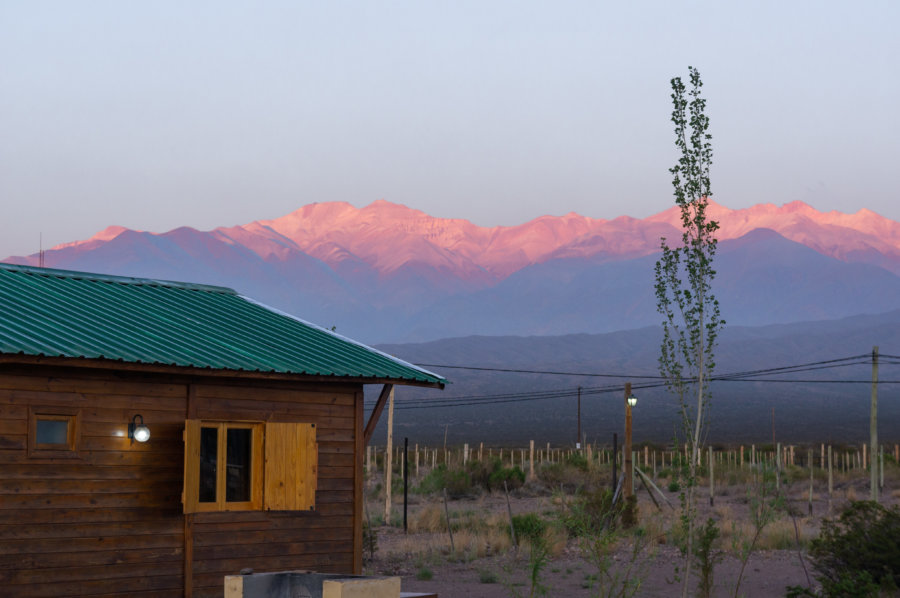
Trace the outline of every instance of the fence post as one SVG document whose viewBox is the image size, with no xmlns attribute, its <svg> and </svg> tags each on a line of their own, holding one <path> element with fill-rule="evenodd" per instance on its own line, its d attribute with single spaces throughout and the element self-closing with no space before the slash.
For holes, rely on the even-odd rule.
<svg viewBox="0 0 900 598">
<path fill-rule="evenodd" d="M 529 471 L 529 479 L 534 479 L 535 475 L 534 470 L 534 440 L 530 440 L 530 448 Z"/>
</svg>

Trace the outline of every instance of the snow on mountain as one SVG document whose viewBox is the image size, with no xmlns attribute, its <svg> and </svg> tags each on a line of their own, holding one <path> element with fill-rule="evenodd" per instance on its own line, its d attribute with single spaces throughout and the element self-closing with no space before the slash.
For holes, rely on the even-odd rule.
<svg viewBox="0 0 900 598">
<path fill-rule="evenodd" d="M 112 226 L 89 239 L 57 246 L 45 253 L 45 264 L 52 267 L 228 285 L 273 305 L 368 341 L 420 340 L 465 334 L 556 334 L 609 331 L 658 322 L 652 298 L 652 267 L 661 239 L 680 240 L 680 218 L 676 207 L 642 220 L 623 216 L 608 221 L 573 214 L 544 216 L 517 226 L 480 227 L 464 219 L 436 218 L 418 210 L 381 200 L 362 208 L 339 202 L 310 204 L 279 218 L 205 231 L 184 227 L 163 233 L 143 232 Z M 718 265 L 723 312 L 730 323 L 759 324 L 872 313 L 898 305 L 900 290 L 900 224 L 864 209 L 852 214 L 818 211 L 800 201 L 780 206 L 765 203 L 736 211 L 711 202 L 708 213 L 720 223 L 721 256 Z M 6 258 L 9 262 L 37 264 L 38 255 Z"/>
</svg>

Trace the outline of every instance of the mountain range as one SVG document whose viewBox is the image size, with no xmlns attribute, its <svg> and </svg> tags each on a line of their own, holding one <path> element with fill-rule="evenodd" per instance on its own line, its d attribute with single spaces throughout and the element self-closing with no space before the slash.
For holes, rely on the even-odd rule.
<svg viewBox="0 0 900 598">
<path fill-rule="evenodd" d="M 594 219 L 574 214 L 541 217 L 517 226 L 480 227 L 466 220 L 437 218 L 381 199 L 363 208 L 337 202 L 310 204 L 280 218 L 206 231 L 183 227 L 159 234 L 111 226 L 88 239 L 60 245 L 45 252 L 45 265 L 56 268 L 223 285 L 314 322 L 369 343 L 408 342 L 471 335 L 554 335 L 609 332 L 658 324 L 653 291 L 653 265 L 662 239 L 680 240 L 680 218 L 676 207 L 643 219 L 622 216 L 612 220 Z M 708 214 L 720 223 L 715 290 L 728 324 L 748 326 L 841 318 L 858 314 L 887 312 L 900 304 L 900 224 L 864 209 L 852 214 L 820 212 L 802 202 L 783 205 L 762 204 L 736 211 L 712 202 Z M 7 257 L 6 262 L 37 265 L 38 255 Z"/>
<path fill-rule="evenodd" d="M 656 378 L 661 331 L 658 325 L 612 333 L 530 337 L 510 336 L 473 336 L 418 343 L 378 345 L 379 349 L 433 369 L 452 380 L 444 391 L 406 388 L 397 389 L 394 438 L 409 436 L 411 442 L 441 444 L 446 430 L 449 444 L 486 442 L 495 445 L 527 446 L 529 440 L 570 446 L 576 441 L 578 387 L 582 388 L 581 415 L 584 439 L 609 445 L 615 432 L 622 441 L 624 382 L 633 382 L 638 402 L 633 411 L 635 441 L 666 444 L 673 440 L 680 417 L 677 401 Z M 878 419 L 880 441 L 890 444 L 900 442 L 900 401 L 896 400 L 900 349 L 900 308 L 881 314 L 763 326 L 725 326 L 718 340 L 715 376 L 808 364 L 794 372 L 771 372 L 741 380 L 712 381 L 709 441 L 717 444 L 786 443 L 863 443 L 869 438 L 872 377 L 871 352 L 874 345 L 880 350 Z M 382 421 L 376 432 L 376 442 L 382 442 L 386 427 Z M 371 405 L 377 397 L 377 388 L 366 401 Z"/>
</svg>

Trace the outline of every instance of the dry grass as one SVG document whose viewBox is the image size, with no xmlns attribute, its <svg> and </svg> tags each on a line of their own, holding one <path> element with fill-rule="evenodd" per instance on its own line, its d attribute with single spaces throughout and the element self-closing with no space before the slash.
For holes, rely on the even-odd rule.
<svg viewBox="0 0 900 598">
<path fill-rule="evenodd" d="M 495 528 L 486 530 L 472 531 L 464 530 L 454 533 L 454 551 L 449 554 L 449 559 L 458 561 L 467 562 L 484 557 L 507 552 L 511 547 L 511 542 L 508 534 Z"/>
<path fill-rule="evenodd" d="M 408 522 L 409 530 L 414 533 L 430 532 L 430 533 L 446 531 L 446 520 L 442 504 L 427 504 L 420 508 Z"/>
</svg>

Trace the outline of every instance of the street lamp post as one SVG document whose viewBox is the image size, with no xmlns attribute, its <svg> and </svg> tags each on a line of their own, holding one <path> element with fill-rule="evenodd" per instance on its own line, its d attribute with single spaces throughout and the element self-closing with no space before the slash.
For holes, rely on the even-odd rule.
<svg viewBox="0 0 900 598">
<path fill-rule="evenodd" d="M 625 383 L 625 393 L 624 391 L 626 421 L 624 455 L 624 470 L 625 475 L 624 490 L 624 496 L 626 499 L 634 495 L 633 473 L 632 452 L 632 407 L 636 405 L 637 399 L 631 392 L 631 382 Z"/>
</svg>

